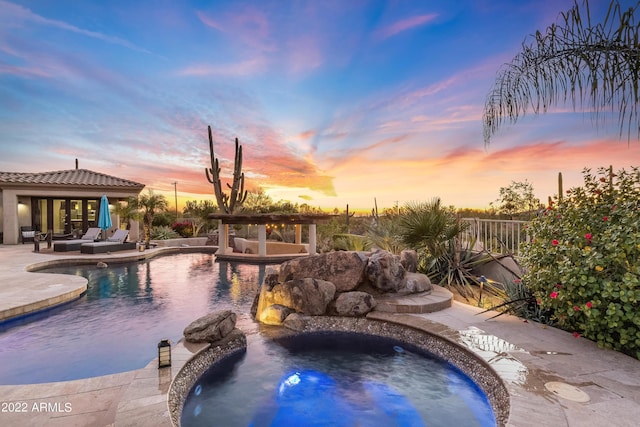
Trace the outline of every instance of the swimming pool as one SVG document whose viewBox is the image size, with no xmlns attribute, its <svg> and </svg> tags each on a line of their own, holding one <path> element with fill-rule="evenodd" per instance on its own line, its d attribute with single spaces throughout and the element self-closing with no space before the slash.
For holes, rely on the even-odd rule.
<svg viewBox="0 0 640 427">
<path fill-rule="evenodd" d="M 80 299 L 55 309 L 0 324 L 0 384 L 25 384 L 72 380 L 127 371 L 144 367 L 157 355 L 157 344 L 161 338 L 169 338 L 175 343 L 182 338 L 183 329 L 193 320 L 211 311 L 228 308 L 238 313 L 238 326 L 245 331 L 256 330 L 257 326 L 248 314 L 252 302 L 264 274 L 264 266 L 217 262 L 212 254 L 189 253 L 161 257 L 135 263 L 112 264 L 106 269 L 93 266 L 59 267 L 39 271 L 80 275 L 88 278 L 88 290 Z"/>
<path fill-rule="evenodd" d="M 373 427 L 478 426 L 485 427 L 497 425 L 492 409 L 487 398 L 474 382 L 453 366 L 412 345 L 392 339 L 363 334 L 343 333 L 316 333 L 269 340 L 250 340 L 246 353 L 237 353 L 216 363 L 197 380 L 187 397 L 182 412 L 181 423 L 182 427 L 195 427 L 212 425 L 266 427 L 292 426 L 305 427 L 339 427 L 366 426 Z"/>
</svg>

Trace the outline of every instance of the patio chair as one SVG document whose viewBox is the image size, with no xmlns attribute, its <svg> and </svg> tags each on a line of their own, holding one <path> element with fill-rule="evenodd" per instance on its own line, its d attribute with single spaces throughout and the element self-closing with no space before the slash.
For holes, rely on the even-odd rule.
<svg viewBox="0 0 640 427">
<path fill-rule="evenodd" d="M 98 240 L 101 232 L 101 228 L 93 227 L 88 229 L 85 233 L 80 239 L 64 240 L 54 241 L 53 245 L 55 252 L 63 252 L 79 250 L 83 243 L 89 243 Z"/>
<path fill-rule="evenodd" d="M 36 234 L 36 230 L 34 230 L 32 226 L 21 226 L 20 229 L 20 235 L 22 243 L 23 244 L 27 242 L 34 242 L 35 234 Z"/>
<path fill-rule="evenodd" d="M 105 241 L 85 243 L 80 246 L 81 253 L 90 254 L 94 254 L 136 249 L 136 242 L 127 242 L 129 231 L 127 230 L 123 230 L 117 229 L 112 236 Z"/>
</svg>

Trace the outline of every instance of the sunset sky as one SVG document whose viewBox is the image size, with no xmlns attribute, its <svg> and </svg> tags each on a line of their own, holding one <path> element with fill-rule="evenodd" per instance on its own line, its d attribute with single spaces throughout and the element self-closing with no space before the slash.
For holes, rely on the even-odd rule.
<svg viewBox="0 0 640 427">
<path fill-rule="evenodd" d="M 376 197 L 379 208 L 440 197 L 447 206 L 484 208 L 498 198 L 500 187 L 528 179 L 542 201 L 557 191 L 557 172 L 563 172 L 565 188 L 582 183 L 582 168 L 614 165 L 616 169 L 640 164 L 640 141 L 620 136 L 615 117 L 608 125 L 593 126 L 591 116 L 564 104 L 541 116 L 529 115 L 515 125 L 505 127 L 484 147 L 481 114 L 499 68 L 517 55 L 526 36 L 544 30 L 574 4 L 567 0 L 370 1 L 362 0 L 169 1 L 0 1 L 0 171 L 33 172 L 73 169 L 77 157 L 80 167 L 144 183 L 173 202 L 175 181 L 180 202 L 215 198 L 203 171 L 209 166 L 207 124 L 213 127 L 216 152 L 222 159 L 223 173 L 231 173 L 235 137 L 243 146 L 247 186 L 262 189 L 273 198 L 328 208 L 371 210 Z M 592 18 L 600 21 L 610 1 L 591 0 Z M 627 7 L 637 1 L 621 1 Z"/>
</svg>

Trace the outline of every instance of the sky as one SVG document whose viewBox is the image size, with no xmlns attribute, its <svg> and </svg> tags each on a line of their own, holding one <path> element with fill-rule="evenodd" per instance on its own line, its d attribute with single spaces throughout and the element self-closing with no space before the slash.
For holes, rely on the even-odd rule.
<svg viewBox="0 0 640 427">
<path fill-rule="evenodd" d="M 232 174 L 235 137 L 243 147 L 243 168 L 247 188 L 264 191 L 274 199 L 320 207 L 370 211 L 376 201 L 379 208 L 440 198 L 444 204 L 462 208 L 487 208 L 512 181 L 528 181 L 543 202 L 557 192 L 557 174 L 562 171 L 565 189 L 582 183 L 582 169 L 613 165 L 614 169 L 640 165 L 640 141 L 619 135 L 616 119 L 595 126 L 591 115 L 562 104 L 543 115 L 528 114 L 516 124 L 503 126 L 487 146 L 483 141 L 482 116 L 485 101 L 502 66 L 517 55 L 527 37 L 557 21 L 560 13 L 572 7 L 573 0 L 464 0 L 404 1 L 400 0 L 122 1 L 0 1 L 0 171 L 37 172 L 73 169 L 78 158 L 79 167 L 139 182 L 173 202 L 176 191 L 180 208 L 186 200 L 216 200 L 204 169 L 210 167 L 207 125 L 212 127 L 215 151 L 225 177 Z M 591 0 L 592 18 L 597 23 L 610 3 L 605 0 Z M 621 0 L 622 5 L 631 6 L 637 2 Z"/>
</svg>

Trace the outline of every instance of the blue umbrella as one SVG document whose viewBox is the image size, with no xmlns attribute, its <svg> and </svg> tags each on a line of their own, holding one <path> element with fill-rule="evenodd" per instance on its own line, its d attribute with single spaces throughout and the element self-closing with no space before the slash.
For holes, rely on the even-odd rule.
<svg viewBox="0 0 640 427">
<path fill-rule="evenodd" d="M 112 222 L 109 207 L 109 203 L 107 197 L 103 194 L 101 199 L 100 206 L 98 221 L 98 227 L 103 230 L 102 236 L 103 234 L 103 240 L 107 239 L 106 238 L 106 231 L 112 227 Z"/>
</svg>

